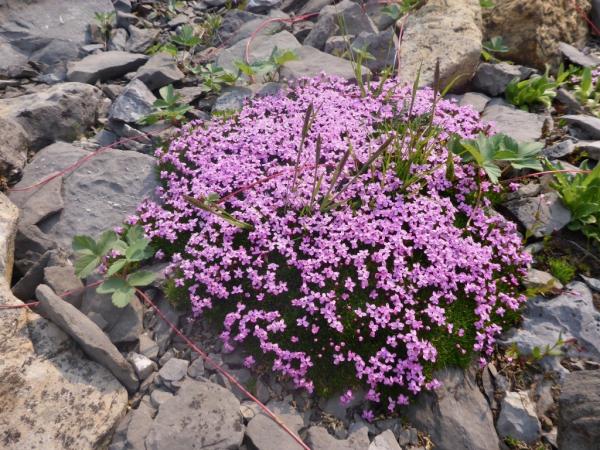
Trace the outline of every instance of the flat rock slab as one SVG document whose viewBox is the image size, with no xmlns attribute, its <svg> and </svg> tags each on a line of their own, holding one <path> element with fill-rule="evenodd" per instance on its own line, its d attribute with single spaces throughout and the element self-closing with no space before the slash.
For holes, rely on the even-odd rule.
<svg viewBox="0 0 600 450">
<path fill-rule="evenodd" d="M 145 443 L 147 450 L 187 450 L 196 448 L 206 450 L 237 450 L 241 444 L 244 436 L 244 428 L 241 415 L 239 402 L 231 392 L 216 384 L 209 382 L 186 379 L 182 384 L 177 394 L 160 405 L 159 411 L 146 438 Z"/>
<path fill-rule="evenodd" d="M 258 450 L 300 450 L 303 448 L 292 437 L 281 428 L 276 425 L 274 421 L 262 412 L 251 419 L 247 426 L 246 435 Z M 270 402 L 268 405 L 269 409 L 289 428 L 296 433 L 304 426 L 304 420 L 297 410 L 286 403 L 282 402 Z"/>
<path fill-rule="evenodd" d="M 293 80 L 304 77 L 313 77 L 323 73 L 336 76 L 350 80 L 356 80 L 356 73 L 350 61 L 326 53 L 309 46 L 304 46 L 294 51 L 298 57 L 297 60 L 288 62 L 283 65 L 280 71 L 282 77 L 287 80 Z M 362 77 L 369 75 L 370 71 L 367 67 L 362 67 Z"/>
<path fill-rule="evenodd" d="M 102 92 L 96 87 L 81 83 L 60 83 L 42 91 L 13 98 L 0 99 L 0 119 L 16 122 L 24 130 L 30 149 L 36 151 L 47 145 L 59 140 L 70 142 L 78 138 L 96 122 L 98 110 L 103 97 Z M 18 140 L 4 143 L 9 146 L 18 144 Z"/>
<path fill-rule="evenodd" d="M 369 448 L 369 439 L 366 427 L 362 427 L 358 430 L 350 434 L 348 438 L 343 440 L 337 439 L 328 432 L 325 428 L 318 426 L 313 426 L 308 429 L 305 443 L 313 450 L 365 450 Z"/>
<path fill-rule="evenodd" d="M 104 230 L 122 224 L 127 215 L 133 214 L 143 198 L 152 196 L 156 186 L 155 163 L 153 157 L 135 152 L 116 150 L 109 150 L 90 159 L 75 170 L 63 176 L 62 196 L 65 207 L 58 213 L 37 224 L 46 235 L 65 249 L 70 249 L 73 236 L 83 234 L 98 237 Z M 25 168 L 23 179 L 15 186 L 20 187 L 29 186 L 50 175 L 67 167 L 91 153 L 66 143 L 58 143 L 42 149 Z M 29 197 L 36 194 L 36 189 L 29 191 L 12 193 L 10 198 L 17 206 L 21 206 Z M 22 219 L 27 222 L 27 216 Z"/>
<path fill-rule="evenodd" d="M 583 282 L 573 282 L 566 286 L 566 292 L 554 298 L 534 297 L 527 302 L 522 323 L 518 329 L 514 329 L 507 334 L 505 341 L 508 345 L 515 343 L 522 354 L 527 355 L 532 353 L 534 347 L 545 348 L 554 346 L 560 336 L 565 341 L 575 339 L 577 343 L 576 347 L 571 345 L 565 348 L 566 355 L 574 357 L 582 357 L 600 361 L 600 313 L 595 309 L 592 294 L 589 288 Z"/>
<path fill-rule="evenodd" d="M 543 193 L 535 197 L 528 197 L 520 198 L 507 202 L 505 206 L 519 221 L 530 233 L 537 237 L 541 237 L 550 235 L 555 232 L 560 230 L 570 223 L 572 216 L 570 211 L 565 207 L 557 193 L 553 191 L 547 193 Z"/>
<path fill-rule="evenodd" d="M 72 64 L 69 68 L 67 76 L 70 81 L 92 84 L 94 84 L 98 81 L 104 81 L 117 78 L 129 72 L 134 71 L 144 64 L 148 59 L 147 55 L 135 53 L 130 53 L 122 51 L 108 51 L 90 55 Z"/>
<path fill-rule="evenodd" d="M 508 106 L 497 104 L 490 104 L 485 109 L 481 118 L 485 121 L 491 122 L 495 124 L 495 128 L 499 133 L 503 133 L 508 135 L 520 142 L 529 142 L 539 140 L 542 136 L 545 121 L 545 117 L 541 115 L 527 112 Z"/>
</svg>

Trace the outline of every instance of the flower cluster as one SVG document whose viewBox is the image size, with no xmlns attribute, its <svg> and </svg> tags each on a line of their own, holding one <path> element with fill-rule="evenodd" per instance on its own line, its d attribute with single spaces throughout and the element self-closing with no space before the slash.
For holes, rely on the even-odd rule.
<svg viewBox="0 0 600 450">
<path fill-rule="evenodd" d="M 212 317 L 222 329 L 221 337 L 227 350 L 245 342 L 254 352 L 247 365 L 268 361 L 274 370 L 290 377 L 299 388 L 343 392 L 343 401 L 350 402 L 355 386 L 366 385 L 366 399 L 391 409 L 408 402 L 410 395 L 440 385 L 431 375 L 436 367 L 469 361 L 474 352 L 490 355 L 505 312 L 516 309 L 524 299 L 517 294 L 518 281 L 528 260 L 514 225 L 492 211 L 480 193 L 490 188 L 475 168 L 448 154 L 445 144 L 453 133 L 467 139 L 489 130 L 474 111 L 440 99 L 432 115 L 433 91 L 423 88 L 412 100 L 411 89 L 391 83 L 363 97 L 357 87 L 339 79 L 324 77 L 299 81 L 291 90 L 276 97 L 254 99 L 239 115 L 207 124 L 193 123 L 186 126 L 166 150 L 158 150 L 163 185 L 158 192 L 159 201 L 148 201 L 140 206 L 137 219 L 167 259 L 174 290 L 190 301 L 193 314 Z M 402 131 L 408 122 L 421 119 L 425 128 L 437 130 L 424 160 L 407 170 L 420 180 L 408 187 L 393 163 L 400 165 L 414 147 L 414 135 Z M 382 152 L 391 133 L 398 139 Z M 204 207 L 192 204 L 190 197 L 204 203 Z M 366 164 L 379 151 L 382 156 Z M 453 162 L 452 175 L 447 168 Z"/>
</svg>

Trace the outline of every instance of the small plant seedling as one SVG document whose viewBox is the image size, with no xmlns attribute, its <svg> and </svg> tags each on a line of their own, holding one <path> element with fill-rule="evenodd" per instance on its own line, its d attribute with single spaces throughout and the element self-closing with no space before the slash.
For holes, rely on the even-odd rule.
<svg viewBox="0 0 600 450">
<path fill-rule="evenodd" d="M 499 134 L 489 137 L 481 134 L 475 139 L 461 139 L 454 137 L 449 143 L 449 148 L 456 154 L 462 157 L 465 162 L 473 162 L 483 169 L 492 183 L 497 184 L 502 174 L 500 163 L 507 163 L 515 169 L 531 169 L 539 171 L 543 170 L 542 164 L 538 156 L 543 148 L 542 144 L 534 142 L 524 143 L 520 143 L 508 136 L 503 134 Z"/>
<path fill-rule="evenodd" d="M 495 7 L 495 3 L 491 0 L 480 0 L 480 4 L 481 8 L 490 9 Z"/>
<path fill-rule="evenodd" d="M 154 281 L 155 275 L 149 271 L 138 270 L 140 263 L 154 256 L 154 251 L 150 246 L 150 241 L 144 237 L 143 230 L 140 226 L 131 226 L 125 231 L 122 237 L 112 230 L 105 231 L 96 242 L 91 236 L 81 235 L 74 237 L 72 246 L 77 258 L 75 265 L 76 275 L 83 279 L 91 274 L 102 264 L 106 266 L 105 280 L 95 290 L 100 294 L 111 294 L 113 304 L 120 308 L 127 306 L 135 296 L 136 288 L 149 285 Z"/>
<path fill-rule="evenodd" d="M 161 98 L 156 100 L 153 105 L 155 111 L 154 111 L 140 120 L 140 123 L 146 125 L 151 125 L 161 120 L 165 120 L 173 124 L 178 124 L 185 120 L 185 114 L 193 108 L 189 105 L 185 105 L 178 103 L 182 95 L 176 94 L 172 85 L 168 85 L 160 89 L 159 92 Z"/>
<path fill-rule="evenodd" d="M 395 21 L 396 21 L 411 11 L 417 8 L 421 2 L 421 0 L 403 0 L 398 3 L 391 3 L 385 6 L 382 10 L 383 13 L 391 17 Z"/>
<path fill-rule="evenodd" d="M 284 64 L 298 59 L 296 53 L 291 50 L 280 50 L 276 47 L 274 47 L 272 52 L 268 59 L 256 61 L 250 64 L 243 61 L 236 61 L 235 64 L 238 69 L 245 75 L 252 80 L 258 76 L 263 76 L 266 81 L 276 81 L 280 75 L 279 71 Z"/>
<path fill-rule="evenodd" d="M 500 36 L 495 36 L 489 40 L 484 42 L 482 46 L 482 56 L 485 61 L 496 61 L 497 59 L 496 54 L 502 53 L 506 53 L 509 51 L 509 47 L 505 44 L 503 38 Z"/>
<path fill-rule="evenodd" d="M 573 280 L 576 274 L 576 267 L 571 264 L 566 258 L 549 258 L 548 263 L 549 268 L 551 274 L 563 284 L 567 284 Z"/>
<path fill-rule="evenodd" d="M 575 85 L 573 93 L 578 102 L 587 110 L 596 116 L 600 116 L 600 83 L 595 82 L 594 79 L 591 68 L 587 67 L 582 70 L 580 82 Z"/>
<path fill-rule="evenodd" d="M 540 104 L 547 108 L 551 107 L 553 99 L 556 97 L 556 90 L 559 84 L 550 78 L 547 70 L 544 75 L 535 75 L 528 79 L 520 81 L 517 77 L 507 85 L 505 95 L 507 100 L 514 105 L 524 110 L 529 110 L 529 107 L 536 104 Z"/>
<path fill-rule="evenodd" d="M 110 12 L 95 12 L 94 16 L 97 23 L 105 44 L 108 42 L 110 36 L 110 32 L 114 26 L 116 21 L 116 14 L 114 10 Z"/>
<path fill-rule="evenodd" d="M 600 243 L 600 163 L 591 171 L 588 161 L 583 161 L 580 167 L 581 172 L 574 174 L 559 172 L 554 173 L 555 182 L 551 186 L 557 191 L 564 203 L 570 209 L 572 216 L 571 222 L 568 227 L 572 230 L 579 230 L 588 238 Z M 563 166 L 560 163 L 553 169 L 558 170 L 563 170 Z"/>
<path fill-rule="evenodd" d="M 235 84 L 239 77 L 239 71 L 237 74 L 223 68 L 212 63 L 203 66 L 189 67 L 187 68 L 194 74 L 199 76 L 201 80 L 200 86 L 207 92 L 212 92 L 217 93 L 221 92 L 222 88 L 226 86 L 230 86 Z"/>
<path fill-rule="evenodd" d="M 180 46 L 190 50 L 195 47 L 201 43 L 201 38 L 196 35 L 194 29 L 191 25 L 183 25 L 179 33 L 172 37 L 171 40 L 172 44 Z"/>
</svg>

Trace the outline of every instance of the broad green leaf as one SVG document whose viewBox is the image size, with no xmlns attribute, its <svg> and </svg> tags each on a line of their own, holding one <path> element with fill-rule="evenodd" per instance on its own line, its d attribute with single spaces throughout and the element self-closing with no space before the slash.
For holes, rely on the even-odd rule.
<svg viewBox="0 0 600 450">
<path fill-rule="evenodd" d="M 90 254 L 96 254 L 97 250 L 97 246 L 95 240 L 89 236 L 85 235 L 78 235 L 73 238 L 72 247 L 75 252 Z"/>
<path fill-rule="evenodd" d="M 130 227 L 127 231 L 126 235 L 126 239 L 129 244 L 131 244 L 136 241 L 142 239 L 144 239 L 144 232 L 142 227 L 138 225 L 135 225 Z"/>
<path fill-rule="evenodd" d="M 127 264 L 127 260 L 125 259 L 119 259 L 117 260 L 111 264 L 107 271 L 107 276 L 111 276 L 117 273 Z"/>
<path fill-rule="evenodd" d="M 75 272 L 78 277 L 83 279 L 90 275 L 100 264 L 101 258 L 95 255 L 89 254 L 84 254 L 77 259 L 74 264 Z"/>
<path fill-rule="evenodd" d="M 112 295 L 112 302 L 116 307 L 121 308 L 126 307 L 131 301 L 135 296 L 135 289 L 131 286 L 127 285 L 114 292 Z"/>
<path fill-rule="evenodd" d="M 97 255 L 102 256 L 106 255 L 113 247 L 114 243 L 116 242 L 118 238 L 116 234 L 113 230 L 108 230 L 103 232 L 98 241 L 97 246 Z"/>
<path fill-rule="evenodd" d="M 147 271 L 138 271 L 131 274 L 127 279 L 128 283 L 132 286 L 146 286 L 150 284 L 155 280 L 156 276 L 154 273 Z"/>
<path fill-rule="evenodd" d="M 96 292 L 100 294 L 107 294 L 111 293 L 130 285 L 126 281 L 121 278 L 112 277 L 105 280 L 102 284 L 97 287 Z"/>
</svg>

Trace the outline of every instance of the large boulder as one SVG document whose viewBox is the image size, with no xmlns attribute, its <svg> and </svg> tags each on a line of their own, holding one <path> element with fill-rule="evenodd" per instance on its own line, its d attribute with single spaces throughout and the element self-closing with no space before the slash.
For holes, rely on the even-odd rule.
<svg viewBox="0 0 600 450">
<path fill-rule="evenodd" d="M 7 99 L 0 99 L 0 120 L 5 120 L 18 124 L 26 134 L 26 139 L 31 150 L 35 151 L 58 140 L 72 141 L 78 138 L 96 122 L 98 110 L 103 98 L 102 92 L 96 87 L 80 83 L 62 83 L 39 92 Z M 21 144 L 21 136 L 16 136 L 8 142 L 1 142 L 7 149 L 18 149 Z"/>
<path fill-rule="evenodd" d="M 420 85 L 428 85 L 433 82 L 436 62 L 440 63 L 440 78 L 441 88 L 454 81 L 454 87 L 459 88 L 468 82 L 475 72 L 480 59 L 482 45 L 481 18 L 481 8 L 478 0 L 429 0 L 426 5 L 408 17 L 405 26 L 399 56 L 399 76 L 402 81 L 411 84 L 415 81 L 417 74 L 421 68 Z"/>
<path fill-rule="evenodd" d="M 6 0 L 0 3 L 0 34 L 15 51 L 23 55 L 29 60 L 41 65 L 51 66 L 78 58 L 81 53 L 81 47 L 87 43 L 89 25 L 95 23 L 95 12 L 110 12 L 114 10 L 111 0 L 88 0 L 84 2 L 77 0 Z"/>
<path fill-rule="evenodd" d="M 49 450 L 102 448 L 106 446 L 114 428 L 127 409 L 127 392 L 108 370 L 100 365 L 86 359 L 63 332 L 57 327 L 26 308 L 0 309 L 0 417 L 0 440 L 3 449 L 14 450 L 43 448 Z M 12 250 L 18 210 L 0 193 L 0 305 L 22 305 L 21 301 L 12 295 L 8 286 L 12 265 Z"/>
<path fill-rule="evenodd" d="M 419 395 L 416 401 L 408 407 L 406 415 L 411 423 L 418 428 L 428 433 L 437 449 L 444 450 L 499 450 L 499 442 L 494 426 L 493 415 L 485 398 L 479 389 L 473 373 L 456 368 L 444 369 L 434 375 L 443 385 L 433 392 L 425 392 Z"/>
<path fill-rule="evenodd" d="M 47 199 L 53 199 L 54 204 L 61 201 L 64 207 L 40 221 L 32 223 L 35 219 L 23 209 L 22 225 L 37 225 L 46 236 L 56 242 L 64 249 L 70 249 L 73 236 L 80 234 L 97 236 L 106 229 L 121 225 L 126 216 L 134 213 L 138 205 L 144 197 L 152 196 L 156 187 L 155 164 L 153 157 L 135 152 L 111 150 L 96 155 L 84 162 L 80 166 L 58 178 L 62 186 L 60 190 L 52 190 Z M 46 177 L 70 166 L 85 157 L 90 157 L 90 152 L 66 143 L 56 143 L 41 150 L 25 168 L 23 178 L 14 188 L 31 186 Z M 44 190 L 50 190 L 49 183 L 26 191 L 13 191 L 9 196 L 21 209 L 36 196 L 42 195 Z"/>
<path fill-rule="evenodd" d="M 584 450 L 597 449 L 600 442 L 600 370 L 574 372 L 566 375 L 559 400 L 558 443 L 558 448 L 566 450 Z"/>
<path fill-rule="evenodd" d="M 486 39 L 498 36 L 502 37 L 508 48 L 508 52 L 503 54 L 503 58 L 517 63 L 536 67 L 543 70 L 546 64 L 559 65 L 561 58 L 559 46 L 560 41 L 571 44 L 579 48 L 585 44 L 588 34 L 588 26 L 578 10 L 588 13 L 590 9 L 590 0 L 575 0 L 571 1 L 559 0 L 505 0 L 495 2 L 495 7 L 484 10 L 484 34 Z M 578 8 L 574 7 L 576 3 Z"/>
</svg>

